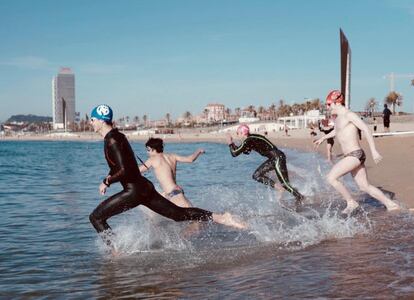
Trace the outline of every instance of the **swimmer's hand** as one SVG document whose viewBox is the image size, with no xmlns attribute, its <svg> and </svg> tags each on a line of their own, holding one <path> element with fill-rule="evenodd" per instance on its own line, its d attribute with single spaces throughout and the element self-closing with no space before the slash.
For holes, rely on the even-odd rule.
<svg viewBox="0 0 414 300">
<path fill-rule="evenodd" d="M 382 157 L 376 150 L 372 152 L 373 159 L 376 164 L 377 164 L 381 161 L 383 157 Z"/>
<path fill-rule="evenodd" d="M 233 141 L 232 137 L 230 133 L 227 133 L 226 136 L 226 140 L 228 144 L 229 145 L 233 143 Z"/>
<path fill-rule="evenodd" d="M 314 147 L 316 150 L 320 144 L 324 141 L 324 138 L 323 137 L 317 140 L 313 141 Z"/>
<path fill-rule="evenodd" d="M 201 148 L 196 151 L 200 154 L 204 154 L 205 152 L 205 150 Z"/>
<path fill-rule="evenodd" d="M 103 183 L 101 183 L 99 187 L 99 192 L 102 196 L 103 195 L 105 194 L 107 189 L 107 185 L 106 185 Z"/>
</svg>

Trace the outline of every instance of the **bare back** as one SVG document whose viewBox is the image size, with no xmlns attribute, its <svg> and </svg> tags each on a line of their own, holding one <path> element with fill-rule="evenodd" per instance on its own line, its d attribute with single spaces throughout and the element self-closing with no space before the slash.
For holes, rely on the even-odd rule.
<svg viewBox="0 0 414 300">
<path fill-rule="evenodd" d="M 358 129 L 354 123 L 352 123 L 348 115 L 354 113 L 349 111 L 343 115 L 339 115 L 335 120 L 335 125 L 336 137 L 340 144 L 343 152 L 345 154 L 349 153 L 353 151 L 361 148 L 360 143 L 359 145 Z"/>
<path fill-rule="evenodd" d="M 164 192 L 168 193 L 172 191 L 176 186 L 176 171 L 177 161 L 174 154 L 160 153 L 151 158 L 151 163 L 154 170 L 156 176 Z"/>
</svg>

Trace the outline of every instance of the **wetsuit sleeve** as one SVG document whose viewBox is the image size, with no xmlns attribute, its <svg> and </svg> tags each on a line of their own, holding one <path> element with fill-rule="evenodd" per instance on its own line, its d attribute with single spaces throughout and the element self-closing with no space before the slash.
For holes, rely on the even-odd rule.
<svg viewBox="0 0 414 300">
<path fill-rule="evenodd" d="M 230 152 L 233 157 L 235 157 L 241 154 L 242 153 L 246 153 L 247 155 L 249 151 L 247 149 L 247 142 L 248 138 L 244 140 L 240 146 L 237 146 L 233 143 L 229 144 Z"/>
<path fill-rule="evenodd" d="M 113 142 L 108 147 L 109 152 L 111 159 L 115 165 L 113 169 L 111 170 L 115 170 L 109 172 L 110 177 L 108 177 L 107 181 L 109 185 L 113 183 L 121 181 L 125 176 L 126 171 L 125 166 L 125 162 L 123 158 L 122 151 L 122 143 L 117 142 Z"/>
</svg>

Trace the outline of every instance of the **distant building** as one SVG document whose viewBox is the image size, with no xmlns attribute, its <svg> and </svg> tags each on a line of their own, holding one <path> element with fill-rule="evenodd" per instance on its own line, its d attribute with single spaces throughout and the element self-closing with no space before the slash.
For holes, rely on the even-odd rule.
<svg viewBox="0 0 414 300">
<path fill-rule="evenodd" d="M 52 81 L 52 95 L 53 117 L 53 129 L 65 129 L 69 127 L 74 124 L 76 118 L 75 101 L 75 76 L 70 68 L 61 68 L 57 76 L 54 77 Z"/>
<path fill-rule="evenodd" d="M 222 104 L 214 103 L 210 103 L 212 104 L 208 104 L 205 108 L 206 113 L 208 122 L 220 122 L 224 120 L 225 118 L 225 106 Z"/>
<path fill-rule="evenodd" d="M 241 115 L 239 119 L 239 122 L 242 123 L 251 123 L 260 121 L 260 119 L 256 116 L 256 112 L 247 110 L 242 110 Z"/>
</svg>

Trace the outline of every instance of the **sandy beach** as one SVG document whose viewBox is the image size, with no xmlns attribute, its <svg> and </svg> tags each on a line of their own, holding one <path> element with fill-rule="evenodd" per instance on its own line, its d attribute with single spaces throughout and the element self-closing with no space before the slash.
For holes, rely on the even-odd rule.
<svg viewBox="0 0 414 300">
<path fill-rule="evenodd" d="M 408 208 L 414 208 L 414 185 L 412 184 L 414 175 L 414 160 L 412 159 L 414 150 L 414 134 L 403 134 L 405 135 L 385 136 L 375 138 L 375 142 L 377 149 L 383 157 L 383 160 L 377 165 L 373 162 L 368 144 L 364 138 L 362 140 L 362 146 L 367 154 L 367 159 L 366 164 L 368 172 L 369 180 L 376 186 L 391 192 L 395 193 L 395 198 Z M 301 129 L 299 130 L 290 130 L 287 137 L 284 132 L 269 133 L 268 138 L 279 147 L 284 148 L 293 148 L 302 151 L 318 151 L 321 155 L 325 155 L 325 144 L 321 145 L 318 150 L 314 149 L 312 142 L 314 139 L 320 137 L 321 133 L 319 131 L 317 137 L 310 137 L 310 129 Z M 165 142 L 180 143 L 203 142 L 226 143 L 226 136 L 222 133 L 204 133 L 197 130 L 189 131 L 188 130 L 175 134 L 169 134 L 151 135 L 151 136 L 163 138 Z M 9 137 L 1 137 L 0 141 L 9 140 L 17 141 L 40 140 L 58 141 L 63 140 L 101 141 L 101 139 L 98 135 L 91 132 L 85 133 L 69 133 L 65 135 L 29 135 Z M 414 131 L 414 122 L 410 122 L 392 123 L 391 130 L 396 132 L 407 131 Z M 147 135 L 138 135 L 126 132 L 126 134 L 131 141 L 140 141 L 144 142 L 150 137 Z M 340 148 L 336 142 L 333 151 L 334 157 L 343 154 Z M 379 126 L 378 132 L 382 132 L 382 126 Z"/>
</svg>

